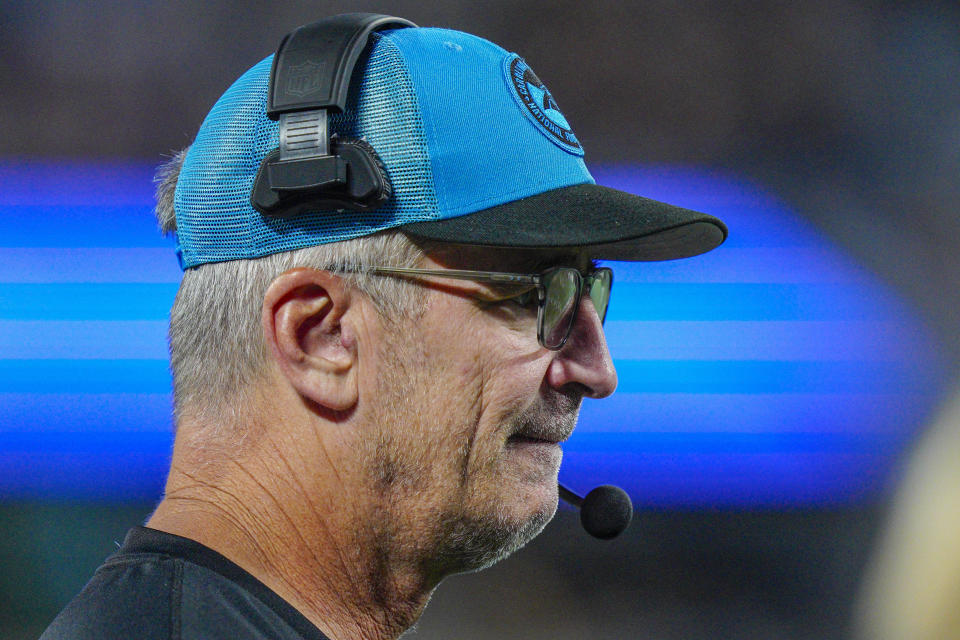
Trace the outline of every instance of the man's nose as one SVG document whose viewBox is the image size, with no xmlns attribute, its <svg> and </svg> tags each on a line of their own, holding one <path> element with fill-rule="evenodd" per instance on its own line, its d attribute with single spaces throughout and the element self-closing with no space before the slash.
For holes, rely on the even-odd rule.
<svg viewBox="0 0 960 640">
<path fill-rule="evenodd" d="M 550 385 L 558 389 L 573 383 L 581 385 L 587 389 L 584 395 L 594 398 L 601 398 L 611 395 L 617 386 L 617 374 L 608 349 L 601 321 L 589 296 L 584 296 L 580 303 L 576 320 L 566 343 L 551 363 L 547 376 Z"/>
</svg>

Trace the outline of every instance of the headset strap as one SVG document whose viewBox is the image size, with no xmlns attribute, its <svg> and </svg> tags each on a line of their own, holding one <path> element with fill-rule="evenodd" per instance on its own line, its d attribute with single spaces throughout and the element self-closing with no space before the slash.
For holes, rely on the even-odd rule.
<svg viewBox="0 0 960 640">
<path fill-rule="evenodd" d="M 372 146 L 362 140 L 342 140 L 332 149 L 328 128 L 328 111 L 341 112 L 345 109 L 352 74 L 372 32 L 381 29 L 415 27 L 414 23 L 404 19 L 379 14 L 353 13 L 336 16 L 298 28 L 283 39 L 273 60 L 267 106 L 267 116 L 279 122 L 279 148 L 264 158 L 251 190 L 251 205 L 266 216 L 283 217 L 295 215 L 307 205 L 318 206 L 322 203 L 336 209 L 368 210 L 377 208 L 389 198 L 392 190 L 386 171 Z"/>
<path fill-rule="evenodd" d="M 392 28 L 415 27 L 414 23 L 401 18 L 371 13 L 351 13 L 336 16 L 298 28 L 283 39 L 273 60 L 267 110 L 268 116 L 276 121 L 282 113 L 324 109 L 342 112 L 345 107 L 351 78 L 357 61 L 373 31 Z"/>
</svg>

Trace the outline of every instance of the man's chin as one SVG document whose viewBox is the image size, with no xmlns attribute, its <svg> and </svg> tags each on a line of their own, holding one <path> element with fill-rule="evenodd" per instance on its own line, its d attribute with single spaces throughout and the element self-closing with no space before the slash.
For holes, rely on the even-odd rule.
<svg viewBox="0 0 960 640">
<path fill-rule="evenodd" d="M 505 509 L 499 509 L 496 513 L 483 518 L 462 518 L 450 527 L 446 541 L 446 549 L 439 554 L 441 560 L 451 573 L 461 573 L 481 570 L 490 566 L 507 557 L 524 546 L 539 534 L 551 520 L 556 511 L 557 502 L 555 490 L 552 499 L 542 503 L 541 508 L 519 520 L 507 513 Z"/>
</svg>

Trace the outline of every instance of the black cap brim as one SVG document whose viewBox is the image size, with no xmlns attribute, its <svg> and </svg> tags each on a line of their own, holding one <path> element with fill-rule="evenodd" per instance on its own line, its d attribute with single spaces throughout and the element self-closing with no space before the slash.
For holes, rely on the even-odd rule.
<svg viewBox="0 0 960 640">
<path fill-rule="evenodd" d="M 587 250 L 592 258 L 632 261 L 651 261 L 684 258 L 704 253 L 720 245 L 727 237 L 727 229 L 723 222 L 713 216 L 593 184 L 582 184 L 553 190 L 462 216 L 438 221 L 411 223 L 400 227 L 408 234 L 425 239 L 452 243 L 511 248 L 578 248 Z"/>
</svg>

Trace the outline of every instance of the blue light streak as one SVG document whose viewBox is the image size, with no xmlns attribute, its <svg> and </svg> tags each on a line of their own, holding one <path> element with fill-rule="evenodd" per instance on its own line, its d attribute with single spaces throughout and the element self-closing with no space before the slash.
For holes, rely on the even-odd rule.
<svg viewBox="0 0 960 640">
<path fill-rule="evenodd" d="M 732 235 L 720 249 L 695 259 L 655 263 L 614 263 L 615 285 L 607 325 L 607 337 L 621 380 L 612 399 L 585 402 L 578 430 L 567 444 L 561 480 L 582 491 L 604 481 L 624 485 L 641 507 L 786 507 L 870 501 L 889 481 L 895 459 L 935 404 L 945 376 L 936 348 L 915 316 L 895 294 L 757 184 L 736 177 L 690 170 L 604 166 L 593 170 L 599 183 L 718 215 L 727 222 Z M 161 237 L 152 216 L 152 166 L 122 163 L 10 161 L 0 164 L 0 325 L 0 498 L 158 499 L 172 443 L 170 383 L 165 340 L 167 317 L 180 277 L 170 239 Z"/>
</svg>

